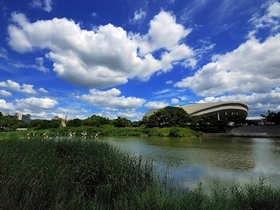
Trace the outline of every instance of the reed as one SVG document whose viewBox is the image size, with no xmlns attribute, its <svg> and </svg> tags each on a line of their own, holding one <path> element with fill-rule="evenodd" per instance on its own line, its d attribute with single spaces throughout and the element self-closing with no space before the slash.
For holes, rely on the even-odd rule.
<svg viewBox="0 0 280 210">
<path fill-rule="evenodd" d="M 194 191 L 177 191 L 172 188 L 172 183 L 168 180 L 169 174 L 163 175 L 166 179 L 160 180 L 155 176 L 152 161 L 145 160 L 140 156 L 135 157 L 101 141 L 83 140 L 13 140 L 0 140 L 0 209 L 101 209 L 170 209 L 174 210 L 181 209 L 280 209 L 280 188 L 273 188 L 270 182 L 264 178 L 253 180 L 242 186 L 235 179 L 227 185 L 221 184 L 218 179 L 214 180 L 214 186 L 207 190 L 200 182 Z"/>
<path fill-rule="evenodd" d="M 63 209 L 78 206 L 87 206 L 93 203 L 100 205 L 112 206 L 122 194 L 126 193 L 130 194 L 135 192 L 140 193 L 153 186 L 153 175 L 152 164 L 144 161 L 141 157 L 137 158 L 121 152 L 117 149 L 107 144 L 95 141 L 67 140 L 56 141 L 46 140 L 4 140 L 0 142 L 0 154 L 1 158 L 0 163 L 0 204 L 8 209 L 55 209 L 59 207 Z"/>
</svg>

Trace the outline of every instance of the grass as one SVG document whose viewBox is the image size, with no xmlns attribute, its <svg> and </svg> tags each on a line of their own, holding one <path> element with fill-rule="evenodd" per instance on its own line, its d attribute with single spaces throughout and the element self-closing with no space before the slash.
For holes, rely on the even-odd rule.
<svg viewBox="0 0 280 210">
<path fill-rule="evenodd" d="M 115 127 L 112 125 L 102 125 L 98 127 L 89 126 L 71 127 L 62 127 L 43 130 L 31 130 L 16 132 L 0 132 L 0 139 L 11 139 L 11 134 L 15 137 L 22 137 L 26 138 L 28 133 L 36 134 L 36 136 L 43 136 L 43 134 L 47 132 L 50 137 L 55 137 L 58 133 L 60 137 L 61 136 L 68 136 L 70 132 L 75 132 L 77 137 L 81 137 L 81 132 L 87 131 L 88 137 L 93 136 L 98 133 L 99 136 L 139 136 L 162 137 L 166 137 L 170 136 L 170 131 L 172 131 L 173 127 L 165 127 L 161 128 L 157 127 L 153 128 L 146 128 L 142 126 L 136 127 Z M 184 137 L 201 136 L 203 133 L 195 131 L 187 127 L 176 127 L 179 134 L 178 137 Z"/>
<path fill-rule="evenodd" d="M 164 190 L 164 187 L 160 186 L 153 169 L 153 162 L 145 160 L 141 157 L 134 157 L 100 141 L 84 140 L 61 140 L 57 141 L 47 140 L 14 140 L 0 140 L 0 209 L 144 209 L 227 209 L 280 209 L 280 190 L 273 188 L 269 182 L 265 179 L 254 180 L 241 186 L 234 180 L 228 185 L 221 185 L 219 180 L 214 180 L 214 186 L 206 192 L 201 182 L 196 189 L 190 192 L 180 192 Z"/>
</svg>

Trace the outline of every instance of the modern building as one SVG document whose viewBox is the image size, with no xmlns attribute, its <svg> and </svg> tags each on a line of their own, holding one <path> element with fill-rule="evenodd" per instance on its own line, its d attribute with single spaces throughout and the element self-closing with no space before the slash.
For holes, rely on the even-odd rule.
<svg viewBox="0 0 280 210">
<path fill-rule="evenodd" d="M 248 106 L 244 103 L 236 101 L 227 101 L 229 102 L 225 102 L 205 103 L 189 104 L 181 106 L 177 106 L 182 108 L 191 116 L 200 116 L 211 115 L 216 114 L 219 120 L 221 115 L 241 115 L 247 117 L 248 115 Z M 156 109 L 152 110 L 150 110 L 144 115 L 148 117 L 160 110 L 160 109 Z"/>
<path fill-rule="evenodd" d="M 22 120 L 22 114 L 18 112 L 14 114 L 14 118 L 18 120 Z"/>
<path fill-rule="evenodd" d="M 27 122 L 31 121 L 31 115 L 29 114 L 24 114 L 26 115 L 22 115 L 22 121 Z"/>
<path fill-rule="evenodd" d="M 16 113 L 12 116 L 15 120 L 16 119 L 22 121 L 27 122 L 31 121 L 31 115 L 29 114 L 22 114 L 18 112 Z"/>
</svg>

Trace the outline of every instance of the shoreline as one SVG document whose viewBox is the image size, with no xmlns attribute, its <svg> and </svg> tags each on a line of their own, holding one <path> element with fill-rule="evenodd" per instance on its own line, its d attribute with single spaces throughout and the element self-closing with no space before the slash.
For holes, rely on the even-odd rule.
<svg viewBox="0 0 280 210">
<path fill-rule="evenodd" d="M 271 138 L 280 138 L 280 125 L 261 125 L 257 126 L 249 126 L 237 127 L 233 128 L 226 133 L 204 133 L 203 136 L 208 137 L 252 137 Z"/>
</svg>

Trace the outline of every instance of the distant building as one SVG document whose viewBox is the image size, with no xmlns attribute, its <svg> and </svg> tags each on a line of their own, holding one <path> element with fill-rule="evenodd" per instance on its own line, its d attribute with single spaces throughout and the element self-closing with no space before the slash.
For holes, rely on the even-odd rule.
<svg viewBox="0 0 280 210">
<path fill-rule="evenodd" d="M 216 114 L 218 119 L 220 120 L 220 116 L 223 115 L 242 115 L 246 117 L 248 116 L 248 106 L 245 104 L 241 102 L 235 101 L 229 101 L 227 102 L 204 103 L 190 104 L 179 106 L 184 109 L 190 116 L 201 116 L 205 115 Z M 153 109 L 155 110 L 150 110 L 144 115 L 148 117 L 155 113 L 161 109 Z"/>
<path fill-rule="evenodd" d="M 22 121 L 27 122 L 31 121 L 31 115 L 30 114 L 26 114 L 24 115 L 18 112 L 13 115 L 10 116 L 13 117 L 15 119 Z"/>
<path fill-rule="evenodd" d="M 14 118 L 18 120 L 22 120 L 22 114 L 18 112 L 14 114 Z"/>
<path fill-rule="evenodd" d="M 31 115 L 29 114 L 25 114 L 27 115 L 22 115 L 22 121 L 27 122 L 31 121 Z"/>
</svg>

